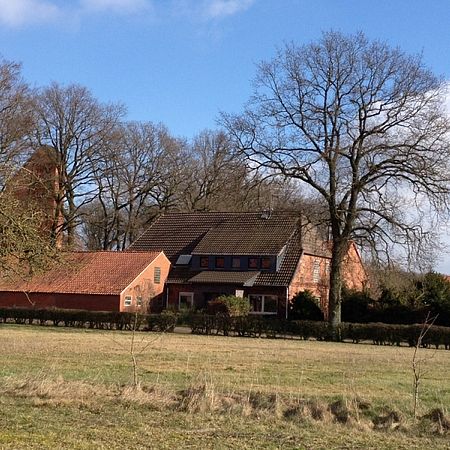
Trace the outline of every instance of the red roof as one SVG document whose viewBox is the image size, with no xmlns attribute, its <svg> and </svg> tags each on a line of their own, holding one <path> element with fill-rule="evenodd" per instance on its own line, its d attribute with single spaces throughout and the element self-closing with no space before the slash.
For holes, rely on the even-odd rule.
<svg viewBox="0 0 450 450">
<path fill-rule="evenodd" d="M 119 295 L 162 251 L 142 252 L 127 252 L 99 251 L 97 252 L 75 252 L 67 254 L 59 265 L 45 273 L 34 277 L 30 280 L 12 283 L 5 280 L 0 280 L 0 290 L 7 291 L 17 291 L 49 293 L 93 294 L 108 295 Z"/>
</svg>

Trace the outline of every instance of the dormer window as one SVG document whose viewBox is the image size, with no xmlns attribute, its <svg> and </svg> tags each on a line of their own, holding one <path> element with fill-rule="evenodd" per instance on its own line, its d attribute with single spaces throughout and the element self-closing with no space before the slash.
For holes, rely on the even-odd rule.
<svg viewBox="0 0 450 450">
<path fill-rule="evenodd" d="M 261 268 L 266 270 L 271 268 L 272 264 L 271 258 L 269 257 L 262 257 L 261 260 Z"/>
<path fill-rule="evenodd" d="M 203 268 L 208 268 L 209 266 L 209 257 L 207 256 L 204 256 L 200 257 L 200 267 Z"/>
<path fill-rule="evenodd" d="M 218 268 L 224 268 L 225 266 L 225 258 L 223 257 L 216 257 L 215 260 L 215 267 Z"/>
<path fill-rule="evenodd" d="M 232 268 L 235 269 L 239 269 L 241 266 L 241 259 L 238 257 L 233 257 L 232 260 Z"/>
<path fill-rule="evenodd" d="M 254 257 L 250 257 L 249 259 L 248 257 L 248 268 L 251 269 L 258 269 L 258 262 L 259 264 L 258 258 Z"/>
</svg>

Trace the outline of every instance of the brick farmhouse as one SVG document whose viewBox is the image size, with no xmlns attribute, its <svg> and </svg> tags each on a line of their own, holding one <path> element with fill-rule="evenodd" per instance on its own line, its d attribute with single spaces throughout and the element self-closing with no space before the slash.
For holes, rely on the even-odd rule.
<svg viewBox="0 0 450 450">
<path fill-rule="evenodd" d="M 169 274 L 170 262 L 162 251 L 138 252 L 100 252 L 74 252 L 66 254 L 58 265 L 43 274 L 37 275 L 28 280 L 18 280 L 0 279 L 0 306 L 9 307 L 64 308 L 103 311 L 133 311 L 137 308 L 145 309 L 151 301 L 158 301 L 158 297 L 162 296 L 164 288 L 164 282 Z"/>
<path fill-rule="evenodd" d="M 249 297 L 253 314 L 276 315 L 287 318 L 289 301 L 300 291 L 309 290 L 316 296 L 323 311 L 327 317 L 328 282 L 331 255 L 329 243 L 320 238 L 316 228 L 303 224 L 298 214 L 281 212 L 265 213 L 229 213 L 207 212 L 203 213 L 167 213 L 160 218 L 129 247 L 130 251 L 151 251 L 161 248 L 172 263 L 166 282 L 165 293 L 159 302 L 152 303 L 152 308 L 156 310 L 168 307 L 178 309 L 204 309 L 209 301 L 223 294 Z M 362 289 L 367 279 L 366 273 L 356 247 L 352 244 L 349 250 L 343 273 L 345 282 L 349 288 Z"/>
</svg>

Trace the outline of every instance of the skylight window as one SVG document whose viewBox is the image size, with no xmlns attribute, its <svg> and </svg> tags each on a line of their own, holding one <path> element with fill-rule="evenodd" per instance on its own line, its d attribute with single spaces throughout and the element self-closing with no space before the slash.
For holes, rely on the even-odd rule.
<svg viewBox="0 0 450 450">
<path fill-rule="evenodd" d="M 189 254 L 183 254 L 179 256 L 176 262 L 176 265 L 187 265 L 190 263 L 192 256 Z"/>
</svg>

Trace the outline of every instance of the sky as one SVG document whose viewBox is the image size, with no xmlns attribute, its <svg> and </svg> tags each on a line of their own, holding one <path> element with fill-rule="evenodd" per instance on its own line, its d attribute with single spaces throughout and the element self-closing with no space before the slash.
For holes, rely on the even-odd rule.
<svg viewBox="0 0 450 450">
<path fill-rule="evenodd" d="M 252 81 L 256 73 L 256 63 L 273 58 L 277 49 L 290 42 L 302 44 L 317 40 L 323 32 L 331 29 L 348 33 L 363 31 L 370 39 L 380 39 L 411 54 L 422 53 L 425 64 L 435 73 L 450 81 L 450 2 L 445 0 L 209 0 L 0 0 L 0 57 L 22 63 L 22 75 L 33 86 L 43 86 L 55 81 L 64 84 L 76 83 L 86 86 L 101 102 L 120 102 L 126 106 L 128 120 L 160 122 L 166 125 L 172 134 L 191 138 L 203 130 L 216 128 L 219 112 L 239 113 L 252 92 Z M 439 264 L 438 269 L 450 273 L 450 254 Z"/>
</svg>

